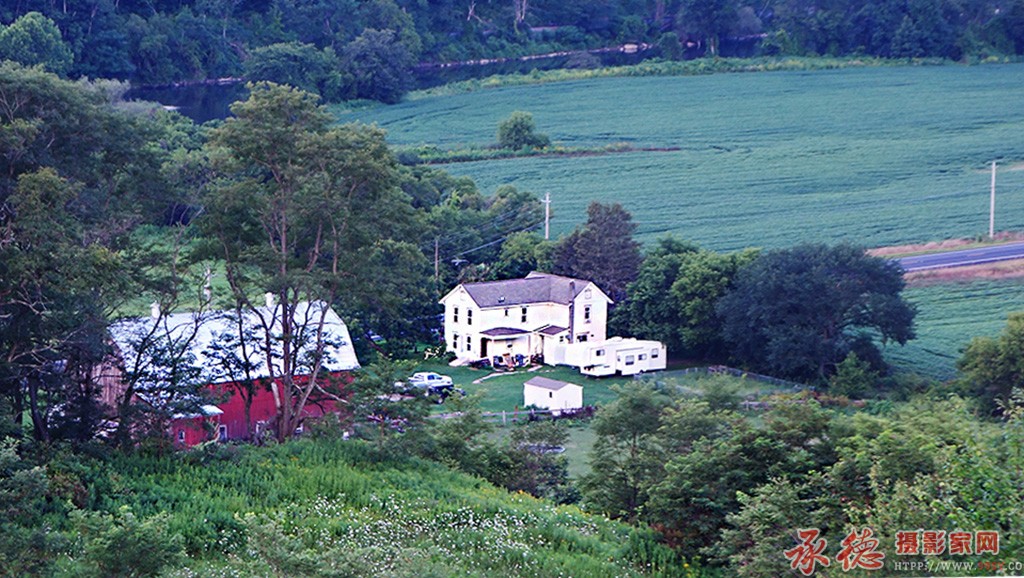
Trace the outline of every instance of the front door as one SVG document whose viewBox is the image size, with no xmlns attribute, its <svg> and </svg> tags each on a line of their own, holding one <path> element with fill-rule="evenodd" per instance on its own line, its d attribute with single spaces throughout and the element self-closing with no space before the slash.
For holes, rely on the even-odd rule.
<svg viewBox="0 0 1024 578">
<path fill-rule="evenodd" d="M 481 358 L 488 359 L 488 340 L 485 338 L 481 338 L 480 350 L 480 354 Z"/>
</svg>

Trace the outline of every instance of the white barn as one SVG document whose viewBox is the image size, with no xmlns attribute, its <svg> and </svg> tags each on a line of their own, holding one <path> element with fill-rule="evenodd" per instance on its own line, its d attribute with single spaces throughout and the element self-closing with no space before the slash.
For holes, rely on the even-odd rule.
<svg viewBox="0 0 1024 578">
<path fill-rule="evenodd" d="M 538 376 L 526 381 L 523 386 L 524 406 L 533 406 L 539 408 L 551 410 L 557 414 L 564 410 L 575 410 L 583 407 L 583 390 L 582 386 L 570 383 Z"/>
</svg>

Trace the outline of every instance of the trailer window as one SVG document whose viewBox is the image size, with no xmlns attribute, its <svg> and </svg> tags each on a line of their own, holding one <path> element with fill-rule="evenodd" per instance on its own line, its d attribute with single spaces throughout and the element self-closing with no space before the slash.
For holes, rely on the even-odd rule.
<svg viewBox="0 0 1024 578">
<path fill-rule="evenodd" d="M 596 349 L 594 353 L 595 356 L 600 357 L 605 355 L 605 350 L 603 349 Z"/>
<path fill-rule="evenodd" d="M 651 355 L 652 359 L 658 358 L 659 356 L 659 350 L 657 349 L 652 349 L 651 351 Z"/>
<path fill-rule="evenodd" d="M 647 359 L 647 355 L 645 354 L 639 354 L 638 356 L 638 360 L 641 361 L 643 361 Z"/>
<path fill-rule="evenodd" d="M 627 355 L 625 358 L 625 365 L 630 366 L 635 364 L 635 356 L 633 355 Z"/>
</svg>

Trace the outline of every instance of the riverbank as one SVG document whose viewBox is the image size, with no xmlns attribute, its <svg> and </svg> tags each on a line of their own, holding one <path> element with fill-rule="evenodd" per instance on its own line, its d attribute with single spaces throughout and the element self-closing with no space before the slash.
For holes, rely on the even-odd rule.
<svg viewBox="0 0 1024 578">
<path fill-rule="evenodd" d="M 472 92 L 485 89 L 615 77 L 682 76 L 693 76 L 720 73 L 741 72 L 808 71 L 891 66 L 937 66 L 958 64 L 951 61 L 937 58 L 903 59 L 886 59 L 866 57 L 758 57 L 754 58 L 704 58 L 682 61 L 649 60 L 632 65 L 579 69 L 534 70 L 528 73 L 498 75 L 455 82 L 436 87 L 412 91 L 406 96 L 406 100 L 412 100 Z M 988 59 L 984 63 L 1011 62 L 1007 59 Z"/>
</svg>

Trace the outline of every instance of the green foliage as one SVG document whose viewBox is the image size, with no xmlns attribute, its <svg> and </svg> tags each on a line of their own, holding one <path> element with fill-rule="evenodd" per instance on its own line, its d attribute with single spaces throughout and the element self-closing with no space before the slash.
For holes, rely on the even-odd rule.
<svg viewBox="0 0 1024 578">
<path fill-rule="evenodd" d="M 292 576 L 416 576 L 420 575 L 523 576 L 570 574 L 577 576 L 687 576 L 681 562 L 647 530 L 635 529 L 581 512 L 575 507 L 557 507 L 521 493 L 510 494 L 476 478 L 452 472 L 445 467 L 404 456 L 386 457 L 364 442 L 321 439 L 297 441 L 262 448 L 241 446 L 232 459 L 195 462 L 186 454 L 165 456 L 117 455 L 107 462 L 92 462 L 94 490 L 104 511 L 123 512 L 115 516 L 91 514 L 76 515 L 77 524 L 101 526 L 83 538 L 81 551 L 92 553 L 60 561 L 70 574 L 95 569 L 100 561 L 115 569 L 161 530 L 165 539 L 145 562 L 150 569 L 161 559 L 156 553 L 171 555 L 184 539 L 187 555 L 172 575 L 223 574 L 264 576 L 269 572 Z M 117 555 L 107 539 L 131 526 L 143 532 L 138 538 L 127 537 L 126 549 Z M 130 519 L 122 507 L 130 507 Z"/>
<path fill-rule="evenodd" d="M 958 363 L 965 389 L 976 399 L 982 411 L 988 413 L 999 413 L 999 403 L 1005 404 L 1009 401 L 1013 388 L 1018 387 L 1024 374 L 1024 313 L 1009 314 L 1004 331 L 997 338 L 985 337 L 975 337 L 968 345 Z"/>
<path fill-rule="evenodd" d="M 829 391 L 835 394 L 857 399 L 863 398 L 874 389 L 878 382 L 879 376 L 877 372 L 873 371 L 869 363 L 860 359 L 855 352 L 851 351 L 843 361 L 836 366 L 836 373 L 829 378 Z"/>
<path fill-rule="evenodd" d="M 594 282 L 600 288 L 615 302 L 623 300 L 629 283 L 635 281 L 642 260 L 638 242 L 632 238 L 637 226 L 632 220 L 632 215 L 618 203 L 607 205 L 595 202 L 589 205 L 587 210 L 588 218 L 586 224 L 578 228 L 571 234 L 559 240 L 553 255 L 553 272 Z"/>
<path fill-rule="evenodd" d="M 254 50 L 245 63 L 245 76 L 251 81 L 270 81 L 280 84 L 286 84 L 308 92 L 319 94 L 326 101 L 341 100 L 346 82 L 338 72 L 339 64 L 338 59 L 332 49 L 319 50 L 313 45 L 294 42 L 274 44 Z"/>
<path fill-rule="evenodd" d="M 646 256 L 635 281 L 627 289 L 628 298 L 615 312 L 614 325 L 631 334 L 664 342 L 670 351 L 712 359 L 723 356 L 724 346 L 721 334 L 721 320 L 715 309 L 718 300 L 731 288 L 738 270 L 753 260 L 756 252 L 750 250 L 739 253 L 725 255 L 701 249 L 694 245 L 665 237 Z"/>
<path fill-rule="evenodd" d="M 82 556 L 61 569 L 57 574 L 119 578 L 153 577 L 161 574 L 166 568 L 175 566 L 184 560 L 181 536 L 172 534 L 167 526 L 170 516 L 165 514 L 142 519 L 135 516 L 127 506 L 121 506 L 114 516 L 100 512 L 91 513 L 73 512 L 72 525 L 81 542 Z"/>
<path fill-rule="evenodd" d="M 366 98 L 392 104 L 400 101 L 409 88 L 409 75 L 412 67 L 415 63 L 415 56 L 391 29 L 381 30 L 367 29 L 358 37 L 346 45 L 341 52 L 341 66 L 343 71 L 352 78 L 352 84 L 346 96 L 350 98 Z"/>
<path fill-rule="evenodd" d="M 801 245 L 791 249 L 765 252 L 738 273 L 733 290 L 717 301 L 716 309 L 723 320 L 723 333 L 733 357 L 750 366 L 782 377 L 823 380 L 835 372 L 835 367 L 856 346 L 864 347 L 858 337 L 866 331 L 876 332 L 883 343 L 893 341 L 902 344 L 913 337 L 914 308 L 902 299 L 901 292 L 904 286 L 902 271 L 894 262 L 865 255 L 861 249 L 850 246 Z"/>
<path fill-rule="evenodd" d="M 550 146 L 550 139 L 544 134 L 537 133 L 535 124 L 532 114 L 528 112 L 516 111 L 499 123 L 497 133 L 498 144 L 500 148 L 516 150 L 527 148 L 543 149 Z"/>
<path fill-rule="evenodd" d="M 634 522 L 649 498 L 648 493 L 654 482 L 662 477 L 663 456 L 657 444 L 656 437 L 660 417 L 668 402 L 667 398 L 645 385 L 632 385 L 618 389 L 619 397 L 612 403 L 603 407 L 594 423 L 593 427 L 599 438 L 590 454 L 590 473 L 581 478 L 580 487 L 587 506 L 613 518 Z"/>
<path fill-rule="evenodd" d="M 71 65 L 73 57 L 71 50 L 61 37 L 61 32 L 53 21 L 38 12 L 27 12 L 8 26 L 0 25 L 0 60 L 9 60 L 27 66 L 41 65 L 47 71 L 62 75 L 66 73 Z"/>
</svg>

